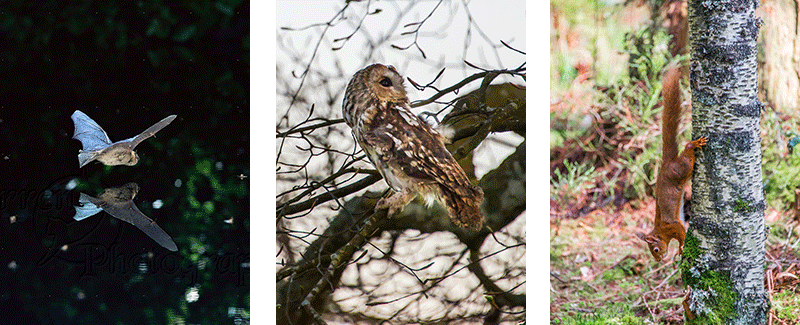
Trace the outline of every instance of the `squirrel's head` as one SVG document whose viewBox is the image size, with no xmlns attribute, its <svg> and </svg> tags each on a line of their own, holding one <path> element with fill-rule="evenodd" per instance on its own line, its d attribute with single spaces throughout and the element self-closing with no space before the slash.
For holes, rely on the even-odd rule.
<svg viewBox="0 0 800 325">
<path fill-rule="evenodd" d="M 663 257 L 667 250 L 667 246 L 664 241 L 657 237 L 652 235 L 646 235 L 643 239 L 648 245 L 651 253 L 655 260 L 659 262 L 662 261 Z"/>
</svg>

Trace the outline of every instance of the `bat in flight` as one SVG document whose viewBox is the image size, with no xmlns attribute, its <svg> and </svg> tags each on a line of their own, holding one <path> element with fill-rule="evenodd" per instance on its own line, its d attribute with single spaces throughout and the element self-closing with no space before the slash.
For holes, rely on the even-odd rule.
<svg viewBox="0 0 800 325">
<path fill-rule="evenodd" d="M 78 140 L 82 143 L 83 149 L 79 151 L 78 157 L 79 161 L 79 167 L 82 167 L 95 159 L 106 165 L 125 165 L 132 166 L 138 163 L 139 157 L 133 150 L 136 146 L 144 140 L 152 136 L 157 132 L 172 122 L 176 117 L 176 115 L 171 115 L 163 119 L 147 129 L 143 132 L 135 137 L 119 141 L 112 143 L 104 130 L 93 120 L 81 111 L 76 110 L 71 116 L 75 126 L 74 134 L 72 138 Z"/>
<path fill-rule="evenodd" d="M 119 187 L 105 189 L 97 198 L 81 193 L 79 199 L 80 206 L 75 206 L 76 212 L 74 219 L 78 221 L 87 218 L 96 214 L 103 210 L 115 218 L 122 220 L 135 226 L 163 247 L 171 251 L 177 251 L 177 246 L 169 235 L 165 232 L 151 219 L 142 213 L 132 201 L 139 190 L 138 184 L 131 182 Z"/>
</svg>

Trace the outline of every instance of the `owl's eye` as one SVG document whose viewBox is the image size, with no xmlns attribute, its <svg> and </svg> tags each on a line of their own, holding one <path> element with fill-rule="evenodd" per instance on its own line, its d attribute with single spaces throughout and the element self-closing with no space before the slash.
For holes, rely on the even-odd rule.
<svg viewBox="0 0 800 325">
<path fill-rule="evenodd" d="M 383 77 L 379 82 L 379 84 L 385 87 L 391 87 L 392 85 L 392 83 L 390 79 L 386 77 Z"/>
</svg>

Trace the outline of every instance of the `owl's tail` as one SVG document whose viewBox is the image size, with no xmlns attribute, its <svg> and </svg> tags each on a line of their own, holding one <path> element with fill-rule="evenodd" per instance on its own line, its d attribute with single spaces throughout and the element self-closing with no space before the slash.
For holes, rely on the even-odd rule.
<svg viewBox="0 0 800 325">
<path fill-rule="evenodd" d="M 469 186 L 463 187 L 456 190 L 442 186 L 442 190 L 445 201 L 445 205 L 452 221 L 459 226 L 463 228 L 470 228 L 474 230 L 479 230 L 482 226 L 484 221 L 484 217 L 480 207 L 483 201 L 483 192 L 481 188 L 470 183 Z"/>
</svg>

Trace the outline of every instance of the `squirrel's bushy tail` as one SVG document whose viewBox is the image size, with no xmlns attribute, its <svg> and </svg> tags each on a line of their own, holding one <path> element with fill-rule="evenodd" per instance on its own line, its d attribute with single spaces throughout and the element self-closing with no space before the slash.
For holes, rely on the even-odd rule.
<svg viewBox="0 0 800 325">
<path fill-rule="evenodd" d="M 662 86 L 663 103 L 662 124 L 662 130 L 663 160 L 669 160 L 677 156 L 678 150 L 676 140 L 678 125 L 680 118 L 680 94 L 679 83 L 681 75 L 680 67 L 674 66 L 668 69 L 663 77 Z"/>
</svg>

